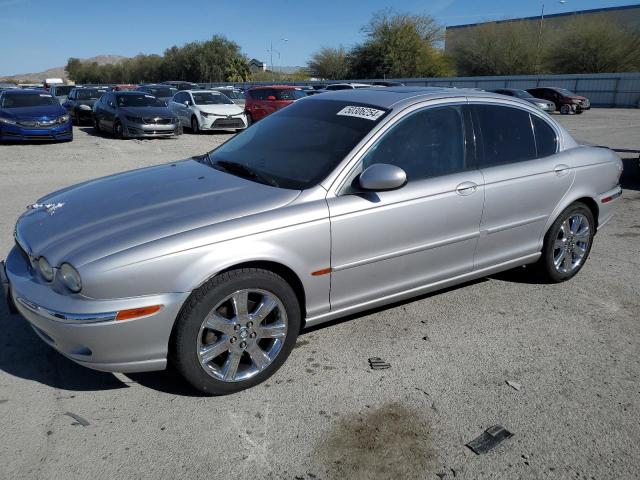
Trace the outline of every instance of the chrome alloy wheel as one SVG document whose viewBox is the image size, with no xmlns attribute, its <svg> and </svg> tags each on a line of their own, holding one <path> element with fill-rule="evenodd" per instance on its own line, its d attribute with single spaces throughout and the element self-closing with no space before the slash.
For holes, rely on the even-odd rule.
<svg viewBox="0 0 640 480">
<path fill-rule="evenodd" d="M 245 289 L 234 292 L 216 305 L 205 318 L 200 328 L 197 343 L 197 348 L 200 364 L 207 373 L 216 379 L 227 382 L 236 382 L 249 379 L 263 370 L 276 358 L 284 343 L 288 326 L 286 312 L 280 299 L 272 293 L 258 289 Z"/>
<path fill-rule="evenodd" d="M 567 218 L 561 225 L 554 243 L 553 259 L 556 270 L 561 273 L 568 273 L 580 267 L 589 248 L 589 244 L 591 240 L 591 234 L 588 219 L 583 214 L 577 213 Z"/>
</svg>

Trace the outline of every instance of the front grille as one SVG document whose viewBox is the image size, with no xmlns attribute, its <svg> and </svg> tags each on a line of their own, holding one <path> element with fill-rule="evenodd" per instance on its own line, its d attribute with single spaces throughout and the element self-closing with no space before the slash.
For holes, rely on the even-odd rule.
<svg viewBox="0 0 640 480">
<path fill-rule="evenodd" d="M 242 119 L 238 118 L 233 118 L 229 119 L 223 118 L 225 119 L 216 119 L 213 125 L 217 127 L 234 128 L 242 128 L 244 125 Z"/>
<path fill-rule="evenodd" d="M 143 122 L 146 124 L 157 125 L 168 125 L 173 123 L 171 118 L 152 118 L 146 117 L 148 118 L 143 118 Z"/>
<path fill-rule="evenodd" d="M 56 120 L 18 120 L 17 123 L 18 125 L 29 128 L 50 128 L 57 124 Z"/>
</svg>

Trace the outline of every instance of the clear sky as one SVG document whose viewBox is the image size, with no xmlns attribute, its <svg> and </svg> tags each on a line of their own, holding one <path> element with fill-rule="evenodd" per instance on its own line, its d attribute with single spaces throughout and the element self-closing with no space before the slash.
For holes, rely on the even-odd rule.
<svg viewBox="0 0 640 480">
<path fill-rule="evenodd" d="M 161 53 L 168 47 L 221 34 L 238 43 L 247 56 L 269 62 L 269 44 L 273 40 L 273 49 L 281 52 L 280 60 L 275 54 L 274 63 L 288 66 L 305 65 L 311 53 L 323 46 L 351 46 L 362 39 L 361 26 L 377 11 L 389 7 L 397 10 L 431 14 L 443 25 L 455 25 L 503 18 L 539 15 L 543 1 L 537 0 L 249 0 L 242 1 L 218 0 L 181 1 L 177 0 L 129 1 L 109 0 L 0 0 L 0 75 L 41 71 L 51 67 L 65 65 L 69 57 L 87 57 L 106 54 L 132 56 L 138 53 Z M 634 4 L 639 2 L 620 0 L 545 0 L 545 12 L 552 13 Z"/>
</svg>

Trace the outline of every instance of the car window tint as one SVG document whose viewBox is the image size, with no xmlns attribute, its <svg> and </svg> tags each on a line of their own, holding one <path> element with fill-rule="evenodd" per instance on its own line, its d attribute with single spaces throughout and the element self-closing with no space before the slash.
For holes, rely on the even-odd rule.
<svg viewBox="0 0 640 480">
<path fill-rule="evenodd" d="M 417 112 L 402 120 L 383 136 L 367 153 L 363 160 L 363 168 L 378 163 L 392 164 L 401 168 L 407 173 L 408 182 L 462 171 L 467 169 L 464 146 L 463 120 L 461 107 L 455 106 L 428 108 Z"/>
<path fill-rule="evenodd" d="M 534 127 L 537 152 L 537 157 L 546 157 L 554 154 L 557 152 L 558 144 L 558 139 L 556 134 L 552 127 L 547 122 L 535 115 L 531 115 Z"/>
<path fill-rule="evenodd" d="M 531 120 L 527 111 L 511 107 L 492 105 L 479 105 L 475 107 L 481 130 L 484 154 L 481 165 L 486 167 L 528 160 L 536 158 L 536 149 Z"/>
</svg>

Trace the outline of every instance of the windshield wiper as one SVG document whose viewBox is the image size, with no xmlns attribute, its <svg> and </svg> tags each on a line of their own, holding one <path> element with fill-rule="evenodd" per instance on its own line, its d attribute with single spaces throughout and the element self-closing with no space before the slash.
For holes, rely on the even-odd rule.
<svg viewBox="0 0 640 480">
<path fill-rule="evenodd" d="M 257 171 L 248 166 L 239 163 L 222 160 L 214 161 L 208 153 L 207 158 L 208 162 L 212 167 L 221 169 L 229 173 L 235 174 L 242 177 L 251 179 L 270 186 L 279 187 L 278 183 L 271 177 L 266 174 Z"/>
</svg>

